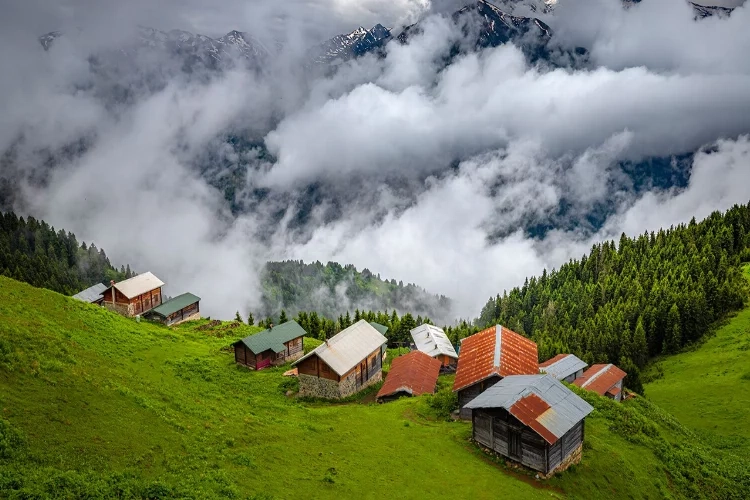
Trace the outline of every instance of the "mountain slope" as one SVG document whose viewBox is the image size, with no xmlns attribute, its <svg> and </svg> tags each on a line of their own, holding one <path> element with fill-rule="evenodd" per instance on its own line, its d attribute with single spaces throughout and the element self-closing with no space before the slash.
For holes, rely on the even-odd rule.
<svg viewBox="0 0 750 500">
<path fill-rule="evenodd" d="M 695 349 L 656 362 L 645 376 L 655 380 L 645 385 L 648 398 L 674 415 L 685 425 L 695 430 L 716 445 L 738 454 L 750 455 L 750 356 L 750 306 L 726 322 L 708 339 Z M 750 266 L 745 266 L 745 274 L 750 280 Z"/>
<path fill-rule="evenodd" d="M 591 498 L 604 492 L 620 498 L 740 498 L 748 491 L 747 464 L 718 454 L 649 402 L 639 399 L 619 405 L 589 393 L 582 394 L 597 408 L 587 421 L 583 463 L 550 481 L 540 482 L 487 457 L 468 441 L 470 424 L 437 420 L 429 398 L 406 399 L 385 405 L 304 403 L 283 396 L 284 367 L 254 373 L 234 366 L 232 354 L 223 347 L 255 330 L 248 326 L 200 331 L 190 324 L 174 330 L 130 320 L 50 292 L 0 277 L 0 491 L 9 498 L 66 497 L 212 497 L 289 498 L 300 497 L 335 498 L 398 496 L 402 498 L 447 497 L 496 498 L 498 490 L 514 498 Z"/>
</svg>

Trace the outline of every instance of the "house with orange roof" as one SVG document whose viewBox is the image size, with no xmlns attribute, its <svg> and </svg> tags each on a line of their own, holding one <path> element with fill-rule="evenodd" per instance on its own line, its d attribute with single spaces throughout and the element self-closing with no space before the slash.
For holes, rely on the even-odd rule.
<svg viewBox="0 0 750 500">
<path fill-rule="evenodd" d="M 392 360 L 390 369 L 384 383 L 376 397 L 379 402 L 391 401 L 403 396 L 415 396 L 434 393 L 442 364 L 440 360 L 421 351 L 415 350 Z"/>
<path fill-rule="evenodd" d="M 535 375 L 539 373 L 538 355 L 536 343 L 500 325 L 496 325 L 462 340 L 460 346 L 458 364 L 453 389 L 458 395 L 461 419 L 471 419 L 471 410 L 465 409 L 465 405 L 505 377 L 512 375 Z"/>
<path fill-rule="evenodd" d="M 618 401 L 622 401 L 622 395 L 623 381 L 627 374 L 618 367 L 612 364 L 594 364 L 572 383 L 584 389 L 591 391 Z"/>
</svg>

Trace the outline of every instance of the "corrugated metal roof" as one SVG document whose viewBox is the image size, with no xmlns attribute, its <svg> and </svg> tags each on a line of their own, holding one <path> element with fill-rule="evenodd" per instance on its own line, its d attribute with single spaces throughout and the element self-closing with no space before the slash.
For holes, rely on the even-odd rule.
<svg viewBox="0 0 750 500">
<path fill-rule="evenodd" d="M 345 374 L 374 351 L 387 343 L 387 339 L 370 324 L 366 320 L 361 320 L 342 331 L 309 353 L 298 360 L 294 364 L 298 364 L 305 359 L 316 354 L 320 358 L 340 376 Z"/>
<path fill-rule="evenodd" d="M 418 350 L 423 352 L 430 356 L 445 355 L 458 359 L 458 355 L 446 334 L 441 328 L 427 324 L 423 324 L 411 330 L 410 333 Z"/>
<path fill-rule="evenodd" d="M 594 408 L 567 388 L 550 374 L 507 376 L 463 407 L 468 409 L 485 408 L 503 408 L 536 432 L 551 445 L 592 412 Z"/>
<path fill-rule="evenodd" d="M 163 282 L 150 272 L 147 272 L 115 284 L 114 287 L 129 299 L 163 286 L 165 286 Z"/>
<path fill-rule="evenodd" d="M 103 284 L 96 284 L 72 296 L 74 298 L 85 302 L 92 303 L 102 298 L 103 293 L 108 287 Z"/>
<path fill-rule="evenodd" d="M 184 293 L 167 301 L 148 312 L 147 314 L 151 314 L 153 313 L 166 318 L 170 315 L 200 301 L 200 297 L 197 296 L 190 293 Z"/>
<path fill-rule="evenodd" d="M 539 371 L 542 373 L 546 373 L 552 375 L 559 380 L 562 380 L 571 375 L 572 375 L 588 366 L 586 363 L 574 355 L 570 354 L 559 354 L 550 360 L 539 365 Z"/>
<path fill-rule="evenodd" d="M 305 336 L 306 332 L 296 321 L 291 320 L 282 324 L 244 338 L 234 344 L 242 343 L 256 355 L 271 349 L 276 353 L 282 352 L 286 349 L 284 343 L 296 338 Z"/>
<path fill-rule="evenodd" d="M 377 330 L 377 331 L 383 335 L 385 335 L 388 330 L 388 327 L 378 323 L 374 322 L 369 322 L 371 326 Z"/>
<path fill-rule="evenodd" d="M 582 377 L 576 379 L 573 383 L 580 387 L 597 393 L 603 395 L 620 381 L 628 374 L 613 364 L 597 364 L 592 366 L 583 373 Z"/>
<path fill-rule="evenodd" d="M 493 375 L 503 377 L 511 375 L 531 375 L 539 373 L 537 347 L 534 342 L 498 324 L 462 340 L 457 369 L 453 390 L 457 391 L 481 381 Z"/>
<path fill-rule="evenodd" d="M 390 370 L 382 387 L 378 393 L 377 398 L 385 397 L 402 392 L 406 392 L 414 396 L 434 392 L 441 366 L 441 362 L 421 351 L 412 351 L 407 354 L 396 358 L 392 361 Z"/>
</svg>

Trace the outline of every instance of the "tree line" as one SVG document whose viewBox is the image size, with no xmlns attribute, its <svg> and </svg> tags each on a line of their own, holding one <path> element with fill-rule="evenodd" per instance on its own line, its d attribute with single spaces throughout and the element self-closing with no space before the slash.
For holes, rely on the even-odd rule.
<svg viewBox="0 0 750 500">
<path fill-rule="evenodd" d="M 33 286 L 45 288 L 67 295 L 74 294 L 97 283 L 109 284 L 110 280 L 118 281 L 134 276 L 129 266 L 116 269 L 110 262 L 104 251 L 93 244 L 79 243 L 74 235 L 61 229 L 57 231 L 45 222 L 29 217 L 25 219 L 12 212 L 0 213 L 0 274 L 29 284 Z"/>
<path fill-rule="evenodd" d="M 524 285 L 490 298 L 473 324 L 465 323 L 457 327 L 459 338 L 494 324 L 501 324 L 538 342 L 540 361 L 561 353 L 572 353 L 589 363 L 616 363 L 630 375 L 626 381 L 634 390 L 641 390 L 639 371 L 651 356 L 678 352 L 685 345 L 701 339 L 713 323 L 729 312 L 742 308 L 748 295 L 747 284 L 740 269 L 740 263 L 750 261 L 750 205 L 734 206 L 724 213 L 715 212 L 699 223 L 694 218 L 688 223 L 630 238 L 623 234 L 617 243 L 610 241 L 594 245 L 589 253 L 578 260 L 572 260 L 557 270 L 527 279 Z"/>
</svg>

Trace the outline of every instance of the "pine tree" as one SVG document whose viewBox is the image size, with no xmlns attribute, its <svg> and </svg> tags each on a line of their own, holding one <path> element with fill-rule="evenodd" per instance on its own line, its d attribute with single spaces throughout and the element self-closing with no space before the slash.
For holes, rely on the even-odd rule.
<svg viewBox="0 0 750 500">
<path fill-rule="evenodd" d="M 633 360 L 638 367 L 644 367 L 648 356 L 648 347 L 644 325 L 643 317 L 639 315 L 633 338 L 632 348 Z"/>
<path fill-rule="evenodd" d="M 680 317 L 679 310 L 676 304 L 673 304 L 668 313 L 665 343 L 663 351 L 666 353 L 675 353 L 681 348 L 682 340 Z"/>
<path fill-rule="evenodd" d="M 248 314 L 248 318 L 247 322 L 249 326 L 254 326 L 255 320 L 252 312 L 249 312 Z"/>
<path fill-rule="evenodd" d="M 279 323 L 282 324 L 288 321 L 288 319 L 286 313 L 284 309 L 282 309 L 279 318 Z"/>
<path fill-rule="evenodd" d="M 235 320 L 236 322 L 241 323 L 243 322 L 242 317 L 240 315 L 239 311 L 236 312 Z"/>
</svg>

